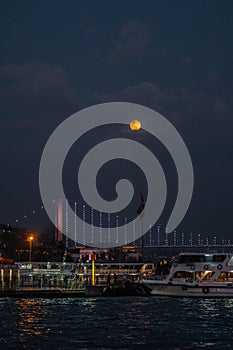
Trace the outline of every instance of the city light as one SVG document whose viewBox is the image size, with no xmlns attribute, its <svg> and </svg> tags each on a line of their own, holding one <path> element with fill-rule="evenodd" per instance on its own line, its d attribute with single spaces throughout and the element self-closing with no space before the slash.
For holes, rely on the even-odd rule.
<svg viewBox="0 0 233 350">
<path fill-rule="evenodd" d="M 28 237 L 29 247 L 29 262 L 33 261 L 32 260 L 32 243 L 34 239 L 34 235 L 33 237 L 32 235 Z"/>
</svg>

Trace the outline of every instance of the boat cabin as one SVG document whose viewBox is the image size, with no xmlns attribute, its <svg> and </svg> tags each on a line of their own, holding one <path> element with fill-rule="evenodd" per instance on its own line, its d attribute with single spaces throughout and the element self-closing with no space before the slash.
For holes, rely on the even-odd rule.
<svg viewBox="0 0 233 350">
<path fill-rule="evenodd" d="M 227 255 L 228 254 L 216 253 L 211 253 L 206 254 L 198 253 L 181 253 L 178 258 L 178 263 L 181 264 L 186 263 L 184 264 L 195 263 L 220 263 L 224 261 L 226 259 Z"/>
</svg>

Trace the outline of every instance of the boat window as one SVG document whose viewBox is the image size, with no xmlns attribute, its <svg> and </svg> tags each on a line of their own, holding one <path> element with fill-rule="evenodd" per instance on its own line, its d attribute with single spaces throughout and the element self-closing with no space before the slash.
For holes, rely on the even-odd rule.
<svg viewBox="0 0 233 350">
<path fill-rule="evenodd" d="M 228 280 L 227 275 L 228 274 L 224 272 L 220 272 L 222 273 L 214 280 L 217 282 L 224 282 Z"/>
<path fill-rule="evenodd" d="M 212 254 L 194 255 L 185 255 L 187 254 L 179 256 L 178 262 L 181 263 L 186 263 L 186 264 L 198 262 L 208 263 L 215 262 L 219 263 L 224 261 L 226 259 L 226 255 L 218 254 L 216 255 Z M 230 261 L 232 265 L 233 267 L 233 257 Z"/>
<path fill-rule="evenodd" d="M 213 262 L 213 254 L 205 254 L 205 262 Z"/>
<path fill-rule="evenodd" d="M 226 259 L 226 255 L 216 254 L 217 255 L 213 254 L 205 254 L 205 262 L 222 262 Z"/>
<path fill-rule="evenodd" d="M 214 272 L 213 271 L 206 273 L 206 274 L 203 279 L 203 281 L 209 281 L 212 277 L 214 274 Z"/>
<path fill-rule="evenodd" d="M 226 259 L 226 255 L 214 255 L 213 257 L 213 261 L 216 262 L 222 262 Z"/>
<path fill-rule="evenodd" d="M 217 282 L 233 282 L 233 272 L 221 272 L 221 274 L 214 280 Z"/>
<path fill-rule="evenodd" d="M 233 256 L 232 256 L 229 261 L 228 264 L 228 266 L 233 266 Z"/>
<path fill-rule="evenodd" d="M 173 277 L 176 278 L 180 278 L 193 279 L 193 272 L 185 271 L 177 271 L 174 275 Z"/>
<path fill-rule="evenodd" d="M 228 272 L 227 278 L 229 282 L 233 282 L 233 272 Z"/>
<path fill-rule="evenodd" d="M 179 263 L 186 263 L 201 262 L 205 262 L 205 256 L 203 255 L 183 255 L 179 257 Z"/>
</svg>

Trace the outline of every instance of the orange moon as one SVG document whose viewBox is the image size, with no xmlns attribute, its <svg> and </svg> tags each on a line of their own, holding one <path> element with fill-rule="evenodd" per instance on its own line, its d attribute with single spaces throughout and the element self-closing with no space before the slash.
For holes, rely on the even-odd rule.
<svg viewBox="0 0 233 350">
<path fill-rule="evenodd" d="M 141 126 L 141 124 L 139 120 L 134 120 L 130 122 L 130 129 L 135 131 L 136 130 L 140 130 Z"/>
</svg>

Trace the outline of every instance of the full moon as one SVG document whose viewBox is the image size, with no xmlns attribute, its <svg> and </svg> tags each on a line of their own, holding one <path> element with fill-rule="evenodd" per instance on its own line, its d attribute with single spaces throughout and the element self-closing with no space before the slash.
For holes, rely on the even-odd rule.
<svg viewBox="0 0 233 350">
<path fill-rule="evenodd" d="M 135 131 L 136 130 L 140 130 L 141 126 L 141 124 L 139 120 L 134 120 L 130 122 L 130 129 Z"/>
</svg>

